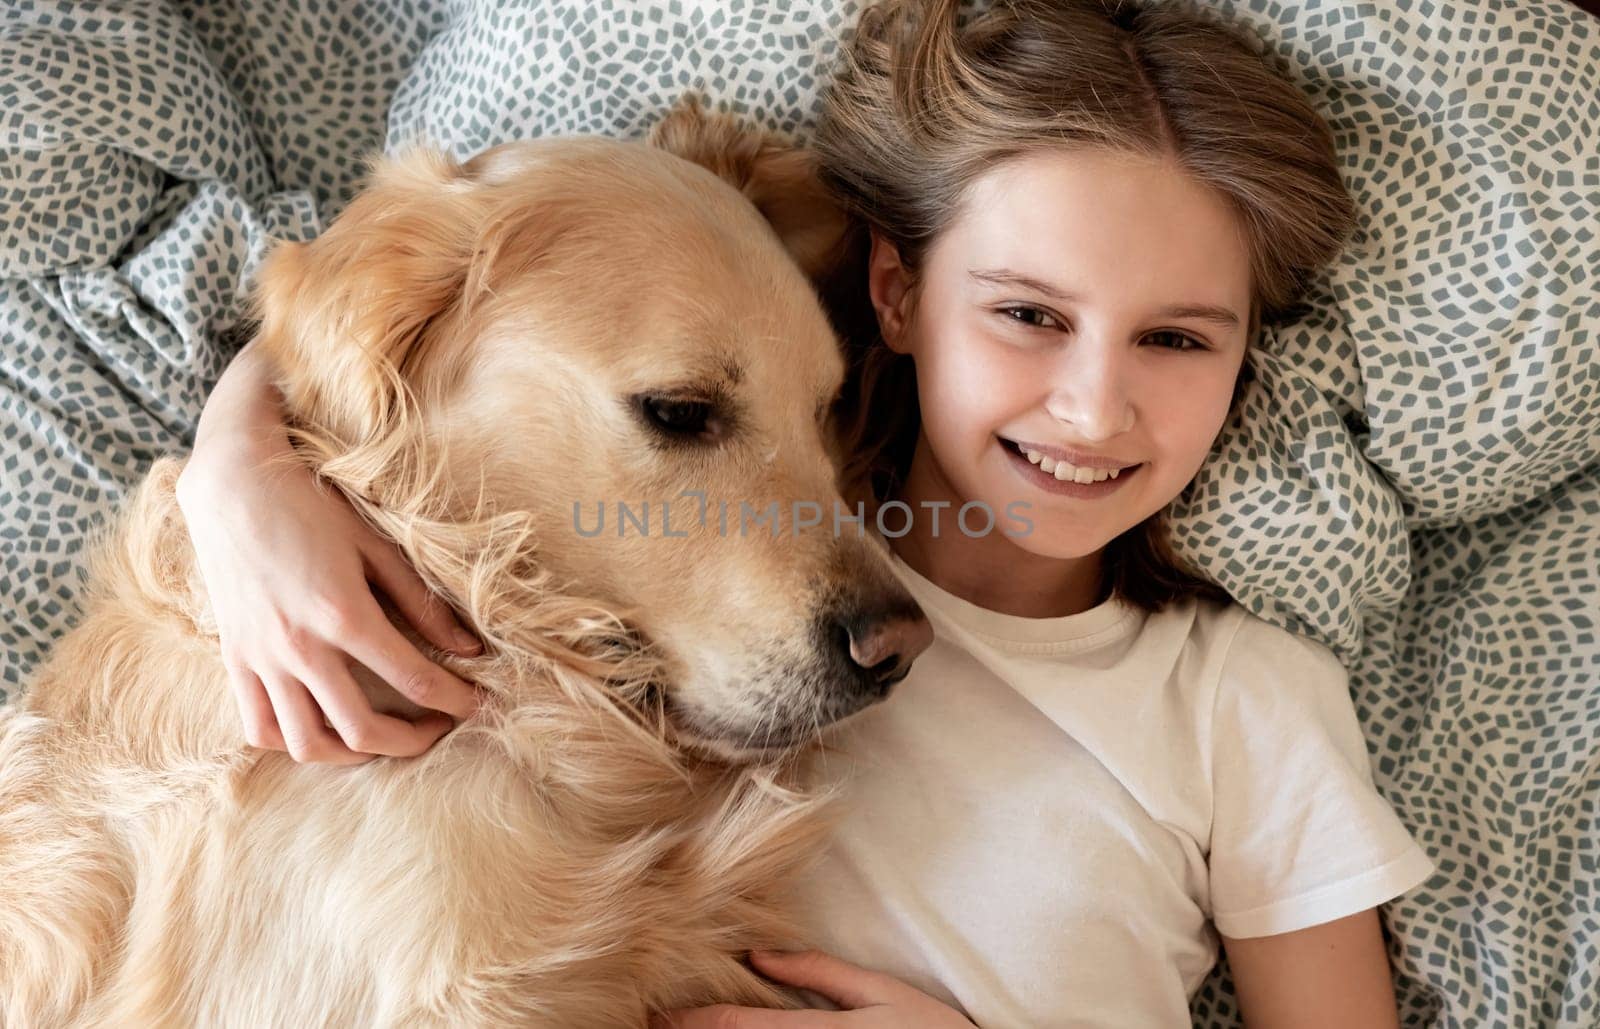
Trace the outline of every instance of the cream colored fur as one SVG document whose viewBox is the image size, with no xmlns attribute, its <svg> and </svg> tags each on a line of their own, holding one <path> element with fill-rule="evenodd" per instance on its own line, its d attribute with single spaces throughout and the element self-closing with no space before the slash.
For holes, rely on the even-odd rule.
<svg viewBox="0 0 1600 1029">
<path fill-rule="evenodd" d="M 439 659 L 485 688 L 492 701 L 418 759 L 380 759 L 354 768 L 308 765 L 246 746 L 174 494 L 178 460 L 160 460 L 97 552 L 86 612 L 17 702 L 0 711 L 0 1025 L 13 1029 L 65 1026 L 641 1026 L 650 1009 L 725 1001 L 781 1006 L 789 1000 L 737 960 L 746 948 L 797 945 L 783 890 L 826 833 L 826 813 L 804 770 L 817 745 L 759 750 L 764 737 L 785 742 L 849 711 L 805 629 L 842 597 L 902 598 L 880 553 L 851 537 L 581 540 L 570 529 L 571 503 L 584 497 L 635 500 L 698 485 L 716 496 L 829 500 L 837 494 L 815 401 L 837 390 L 843 367 L 821 309 L 759 207 L 809 265 L 825 260 L 828 236 L 798 210 L 818 194 L 792 149 L 684 108 L 656 139 L 717 173 L 643 144 L 571 139 L 500 147 L 463 166 L 425 151 L 376 167 L 371 186 L 317 242 L 279 247 L 260 274 L 261 339 L 279 364 L 300 455 L 387 534 L 488 643 L 480 660 Z M 617 398 L 731 362 L 740 365 L 745 416 L 731 445 L 693 460 L 652 449 Z M 385 710 L 416 709 L 358 668 L 362 683 Z"/>
</svg>

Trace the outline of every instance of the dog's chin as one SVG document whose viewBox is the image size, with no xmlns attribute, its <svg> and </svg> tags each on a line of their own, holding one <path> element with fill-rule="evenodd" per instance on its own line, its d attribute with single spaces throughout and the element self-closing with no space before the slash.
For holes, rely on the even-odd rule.
<svg viewBox="0 0 1600 1029">
<path fill-rule="evenodd" d="M 747 745 L 742 740 L 693 734 L 680 730 L 677 735 L 678 743 L 686 752 L 721 763 L 742 765 L 767 763 L 777 761 L 794 752 L 799 742 L 772 743 L 762 746 Z"/>
<path fill-rule="evenodd" d="M 793 743 L 782 746 L 748 747 L 727 739 L 718 739 L 711 736 L 686 736 L 679 733 L 678 744 L 687 754 L 724 765 L 766 765 L 781 760 L 796 751 Z"/>
<path fill-rule="evenodd" d="M 754 739 L 754 734 L 702 727 L 669 704 L 667 714 L 668 722 L 672 727 L 677 744 L 685 753 L 726 764 L 757 764 L 776 761 L 794 752 L 808 741 L 816 738 L 814 734 L 762 734 L 759 740 Z"/>
</svg>

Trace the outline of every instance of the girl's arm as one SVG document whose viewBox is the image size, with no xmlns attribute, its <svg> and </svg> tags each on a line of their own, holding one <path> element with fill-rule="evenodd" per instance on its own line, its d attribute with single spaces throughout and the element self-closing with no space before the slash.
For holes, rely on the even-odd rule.
<svg viewBox="0 0 1600 1029">
<path fill-rule="evenodd" d="M 1245 1024 L 1251 1029 L 1275 1029 L 1279 1027 L 1346 1029 L 1373 1029 L 1399 1026 L 1390 968 L 1376 907 L 1360 913 L 1293 932 L 1255 938 L 1223 938 Z"/>
<path fill-rule="evenodd" d="M 356 764 L 379 754 L 410 756 L 423 752 L 453 726 L 450 718 L 438 714 L 413 722 L 375 712 L 349 670 L 350 661 L 360 662 L 417 704 L 464 719 L 476 709 L 477 690 L 426 658 L 388 619 L 371 589 L 377 585 L 424 637 L 441 649 L 470 655 L 480 646 L 424 584 L 394 545 L 374 533 L 336 491 L 318 488 L 313 473 L 301 463 L 273 463 L 292 449 L 284 428 L 281 400 L 264 354 L 252 343 L 227 367 L 201 413 L 194 452 L 177 481 L 177 495 L 215 616 L 223 655 L 250 745 L 288 751 L 296 760 Z"/>
</svg>

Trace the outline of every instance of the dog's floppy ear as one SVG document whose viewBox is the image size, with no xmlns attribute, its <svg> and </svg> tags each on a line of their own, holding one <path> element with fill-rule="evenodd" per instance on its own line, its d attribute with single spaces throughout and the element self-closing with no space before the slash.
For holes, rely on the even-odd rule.
<svg viewBox="0 0 1600 1029">
<path fill-rule="evenodd" d="M 826 279 L 843 255 L 851 225 L 848 215 L 830 197 L 818 175 L 815 154 L 788 137 L 744 123 L 727 114 L 708 114 L 691 94 L 682 99 L 651 131 L 649 143 L 708 169 L 741 191 L 769 222 L 798 265 L 815 281 Z"/>
<path fill-rule="evenodd" d="M 367 186 L 324 233 L 309 243 L 281 243 L 268 255 L 258 273 L 253 298 L 261 345 L 278 369 L 288 410 L 307 422 L 323 426 L 352 445 L 371 438 L 391 416 L 403 383 L 410 383 L 426 361 L 435 325 L 455 314 L 469 283 L 483 219 L 482 202 L 466 169 L 443 153 L 423 149 L 372 164 Z"/>
</svg>

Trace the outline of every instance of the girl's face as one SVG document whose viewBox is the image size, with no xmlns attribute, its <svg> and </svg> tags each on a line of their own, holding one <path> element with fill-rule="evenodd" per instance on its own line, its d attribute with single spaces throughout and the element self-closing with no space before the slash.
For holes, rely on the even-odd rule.
<svg viewBox="0 0 1600 1029">
<path fill-rule="evenodd" d="M 1012 541 L 1037 555 L 1070 559 L 1092 554 L 1172 501 L 1195 476 L 1226 417 L 1247 344 L 1252 284 L 1245 240 L 1226 201 L 1169 161 L 1103 151 L 1059 151 L 1021 158 L 998 166 L 973 183 L 958 217 L 928 250 L 915 292 L 891 245 L 875 239 L 870 284 L 887 343 L 914 358 L 923 420 L 919 448 L 926 448 L 937 492 L 956 504 L 984 500 L 997 517 L 995 533 L 1023 527 L 1005 514 L 1015 500 L 1033 528 Z"/>
</svg>

